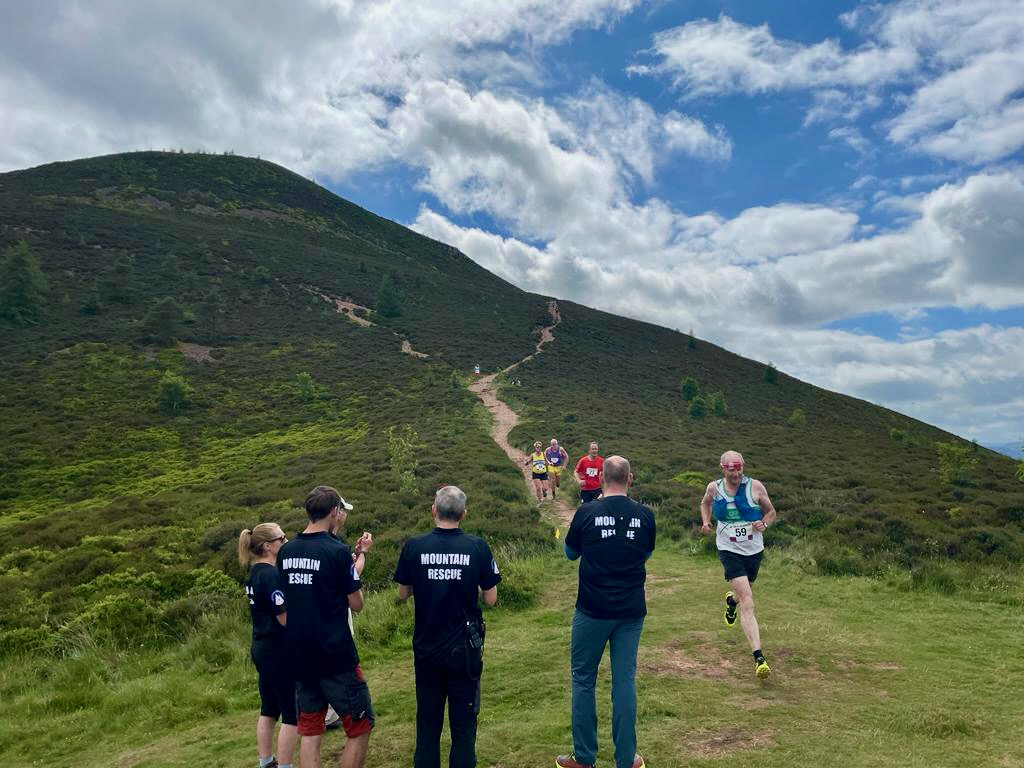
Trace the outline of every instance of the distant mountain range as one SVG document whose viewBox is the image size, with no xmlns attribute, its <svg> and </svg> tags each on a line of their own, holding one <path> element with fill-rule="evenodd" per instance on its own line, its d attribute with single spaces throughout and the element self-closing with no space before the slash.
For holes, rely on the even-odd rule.
<svg viewBox="0 0 1024 768">
<path fill-rule="evenodd" d="M 1024 451 L 1021 446 L 1024 445 L 1024 441 L 1019 440 L 1000 444 L 991 444 L 986 447 L 1015 459 L 1024 459 Z"/>
</svg>

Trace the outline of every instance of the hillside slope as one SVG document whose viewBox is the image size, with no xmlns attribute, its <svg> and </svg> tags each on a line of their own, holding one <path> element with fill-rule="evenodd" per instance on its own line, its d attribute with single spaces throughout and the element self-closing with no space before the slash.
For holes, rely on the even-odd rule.
<svg viewBox="0 0 1024 768">
<path fill-rule="evenodd" d="M 386 584 L 398 547 L 410 533 L 429 526 L 429 495 L 440 483 L 457 482 L 471 494 L 471 528 L 526 552 L 546 535 L 515 468 L 490 438 L 487 414 L 466 388 L 473 363 L 494 372 L 532 353 L 549 299 L 528 294 L 493 276 L 456 251 L 374 215 L 275 165 L 241 157 L 147 152 L 62 163 L 0 175 L 0 246 L 26 240 L 50 283 L 49 301 L 39 326 L 2 328 L 0 401 L 0 583 L 9 597 L 0 628 L 49 647 L 67 640 L 69 622 L 97 627 L 122 645 L 141 641 L 151 625 L 186 631 L 190 597 L 233 588 L 232 542 L 241 526 L 275 518 L 292 531 L 302 523 L 298 502 L 315 482 L 332 482 L 357 505 L 350 525 L 374 530 L 381 544 L 368 574 L 371 584 Z M 499 392 L 523 418 L 511 437 L 517 447 L 556 435 L 575 459 L 591 439 L 634 460 L 637 495 L 655 506 L 667 537 L 689 539 L 701 491 L 726 447 L 744 451 L 751 473 L 765 480 L 783 517 L 771 536 L 774 547 L 800 542 L 815 568 L 824 573 L 879 573 L 891 565 L 918 568 L 937 558 L 1016 564 L 1024 555 L 1024 497 L 1011 460 L 979 447 L 972 477 L 956 487 L 940 480 L 934 443 L 953 436 L 882 408 L 807 385 L 783 374 L 769 384 L 763 367 L 704 341 L 561 301 L 562 322 L 544 352 L 499 380 Z M 385 278 L 397 287 L 401 314 L 362 328 L 318 294 L 374 307 Z M 172 414 L 160 409 L 159 386 L 167 371 L 182 377 L 193 390 L 188 406 Z M 726 413 L 695 416 L 679 389 L 689 375 L 707 396 L 722 392 Z M 183 310 L 165 342 L 154 309 L 169 297 Z M 429 358 L 400 354 L 402 338 Z"/>
</svg>

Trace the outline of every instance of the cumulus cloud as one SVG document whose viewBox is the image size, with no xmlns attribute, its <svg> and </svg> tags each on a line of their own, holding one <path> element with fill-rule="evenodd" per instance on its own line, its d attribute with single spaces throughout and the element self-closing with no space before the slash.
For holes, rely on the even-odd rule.
<svg viewBox="0 0 1024 768">
<path fill-rule="evenodd" d="M 852 120 L 881 103 L 879 92 L 887 87 L 912 89 L 909 97 L 893 92 L 904 108 L 888 121 L 888 139 L 933 155 L 977 164 L 1003 159 L 1024 146 L 1024 105 L 1019 98 L 1024 85 L 1024 11 L 1019 0 L 902 0 L 891 5 L 865 7 L 842 17 L 846 24 L 870 37 L 861 47 L 846 51 L 833 39 L 807 45 L 775 38 L 768 26 L 748 26 L 724 16 L 716 21 L 693 21 L 655 35 L 652 52 L 658 61 L 630 68 L 636 73 L 667 76 L 687 99 L 734 92 L 753 93 L 809 88 L 815 96 L 804 123 Z M 847 132 L 835 135 L 860 151 Z"/>
<path fill-rule="evenodd" d="M 5 13 L 0 30 L 0 91 L 6 119 L 0 124 L 0 169 L 126 149 L 178 147 L 232 150 L 269 157 L 303 173 L 339 178 L 354 170 L 394 159 L 396 151 L 385 121 L 398 102 L 420 81 L 465 76 L 496 82 L 530 75 L 532 49 L 564 40 L 573 29 L 606 25 L 633 7 L 635 0 L 571 0 L 556 6 L 537 0 L 426 0 L 410 3 L 357 0 L 308 0 L 300 4 L 205 3 L 198 0 L 158 0 L 144 4 L 107 0 L 86 4 L 61 0 L 49 4 L 24 3 Z"/>
<path fill-rule="evenodd" d="M 1007 429 L 1008 411 L 993 408 L 975 392 L 979 371 L 987 371 L 987 395 L 1003 403 L 1021 402 L 1024 370 L 1023 329 L 973 328 L 893 341 L 841 331 L 821 330 L 823 325 L 868 312 L 896 312 L 908 319 L 925 317 L 928 308 L 954 305 L 999 308 L 1024 304 L 1024 270 L 1019 248 L 1024 239 L 1024 184 L 1014 174 L 977 174 L 960 184 L 947 184 L 913 201 L 914 218 L 901 229 L 858 238 L 858 215 L 820 206 L 781 205 L 747 209 L 729 220 L 712 214 L 690 217 L 662 206 L 658 211 L 662 226 L 649 228 L 639 244 L 633 222 L 654 212 L 640 205 L 608 213 L 606 226 L 591 234 L 589 244 L 572 226 L 551 225 L 556 234 L 542 247 L 459 225 L 428 207 L 421 208 L 413 227 L 424 234 L 452 244 L 494 272 L 527 289 L 558 296 L 669 327 L 686 328 L 738 352 L 764 361 L 767 353 L 778 366 L 820 385 L 890 405 L 969 435 L 999 434 Z M 628 257 L 636 248 L 653 255 L 641 260 Z"/>
</svg>

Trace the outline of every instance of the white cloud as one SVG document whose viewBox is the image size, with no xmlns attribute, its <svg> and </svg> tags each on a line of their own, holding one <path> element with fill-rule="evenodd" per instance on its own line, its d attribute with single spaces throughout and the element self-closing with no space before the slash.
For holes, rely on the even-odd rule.
<svg viewBox="0 0 1024 768">
<path fill-rule="evenodd" d="M 386 130 L 385 119 L 407 92 L 419 82 L 475 75 L 493 86 L 504 78 L 521 78 L 532 73 L 532 50 L 561 41 L 576 28 L 604 26 L 632 8 L 635 0 L 571 0 L 556 6 L 537 0 L 425 0 L 413 3 L 360 0 L 308 0 L 301 4 L 208 3 L 197 0 L 158 0 L 146 3 L 106 0 L 85 4 L 65 0 L 46 4 L 21 4 L 5 13 L 0 30 L 0 91 L 5 119 L 0 125 L 0 169 L 129 149 L 178 147 L 234 150 L 279 161 L 300 172 L 335 178 L 395 158 L 393 140 Z"/>
<path fill-rule="evenodd" d="M 782 369 L 816 384 L 899 407 L 915 416 L 970 435 L 1004 435 L 1011 413 L 988 407 L 987 396 L 1003 403 L 1020 402 L 1024 369 L 1024 329 L 981 328 L 935 334 L 919 324 L 897 342 L 843 331 L 820 330 L 822 325 L 867 313 L 896 313 L 904 322 L 922 319 L 927 307 L 963 306 L 1004 307 L 1024 304 L 1024 264 L 1019 255 L 1024 236 L 1024 185 L 1015 175 L 977 175 L 958 185 L 946 185 L 906 203 L 915 217 L 898 230 L 858 237 L 858 218 L 853 212 L 790 204 L 748 209 L 728 220 L 711 214 L 689 217 L 653 202 L 643 206 L 616 205 L 604 211 L 605 226 L 586 232 L 567 222 L 550 224 L 556 234 L 542 248 L 457 224 L 427 207 L 422 208 L 412 228 L 458 247 L 492 271 L 528 290 L 550 294 L 669 327 L 696 328 L 698 334 L 755 359 L 770 357 Z M 973 388 L 981 370 L 986 372 L 985 396 L 979 398 Z M 647 218 L 651 224 L 638 235 L 636 222 Z"/>
<path fill-rule="evenodd" d="M 657 63 L 632 67 L 632 72 L 667 75 L 687 98 L 734 92 L 751 93 L 811 89 L 814 99 L 804 123 L 851 121 L 881 104 L 879 93 L 887 87 L 912 88 L 908 98 L 894 91 L 894 101 L 904 108 L 888 121 L 888 139 L 939 157 L 978 164 L 1003 159 L 1024 146 L 1024 105 L 1019 98 L 1024 85 L 1024 5 L 1018 0 L 902 0 L 887 6 L 867 6 L 842 17 L 843 22 L 871 38 L 859 48 L 845 51 L 834 39 L 808 45 L 777 39 L 766 25 L 748 26 L 724 16 L 716 21 L 695 21 L 655 34 L 653 50 Z M 833 135 L 862 152 L 863 138 L 857 137 L 853 143 L 846 132 Z"/>
</svg>

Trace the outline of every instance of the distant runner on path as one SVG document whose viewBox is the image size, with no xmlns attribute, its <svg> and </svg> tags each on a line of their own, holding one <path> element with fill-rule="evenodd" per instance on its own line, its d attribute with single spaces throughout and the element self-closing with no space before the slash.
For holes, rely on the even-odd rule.
<svg viewBox="0 0 1024 768">
<path fill-rule="evenodd" d="M 575 469 L 575 476 L 580 487 L 581 505 L 595 500 L 601 496 L 604 459 L 598 455 L 599 447 L 596 442 L 590 442 L 588 454 L 582 457 L 578 462 Z"/>
<path fill-rule="evenodd" d="M 533 452 L 525 462 L 525 465 L 531 467 L 532 481 L 533 487 L 536 495 L 538 506 L 542 504 L 543 500 L 547 494 L 546 481 L 548 480 L 547 467 L 547 462 L 541 441 L 535 441 L 533 448 Z"/>
<path fill-rule="evenodd" d="M 547 462 L 548 484 L 552 495 L 552 499 L 556 498 L 557 489 L 560 487 L 560 475 L 569 458 L 567 453 L 558 443 L 557 439 L 552 438 L 549 447 L 545 452 L 545 457 Z"/>
<path fill-rule="evenodd" d="M 777 514 L 762 483 L 745 475 L 743 455 L 734 451 L 728 451 L 720 459 L 723 479 L 709 483 L 701 503 L 702 533 L 711 533 L 712 512 L 717 522 L 716 543 L 720 560 L 724 567 L 725 578 L 732 588 L 726 595 L 725 623 L 731 627 L 736 624 L 738 604 L 740 621 L 753 653 L 756 676 L 761 679 L 767 678 L 771 671 L 762 651 L 759 629 L 755 615 L 751 584 L 756 580 L 764 551 L 763 532 L 775 521 Z"/>
</svg>

